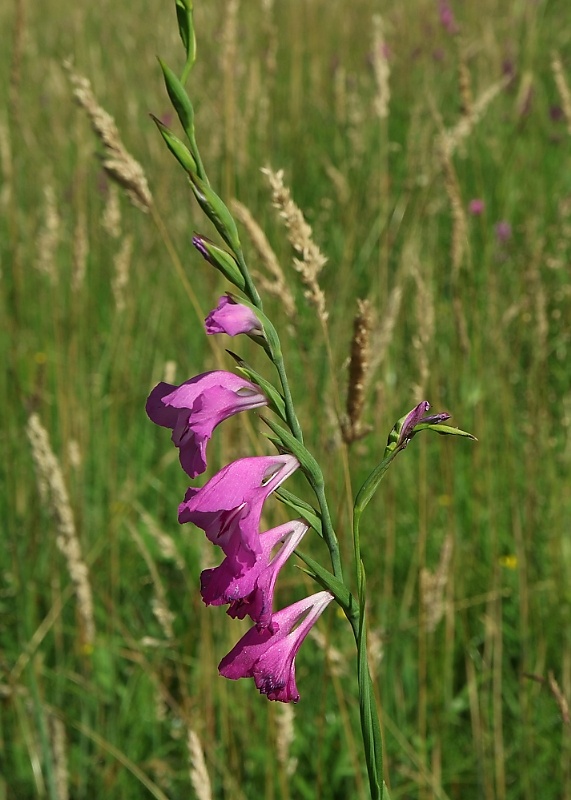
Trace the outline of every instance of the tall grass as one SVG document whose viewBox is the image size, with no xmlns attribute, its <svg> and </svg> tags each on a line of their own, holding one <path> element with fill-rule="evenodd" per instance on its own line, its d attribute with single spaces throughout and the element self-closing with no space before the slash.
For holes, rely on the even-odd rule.
<svg viewBox="0 0 571 800">
<path fill-rule="evenodd" d="M 382 450 L 387 431 L 423 391 L 436 409 L 446 408 L 480 440 L 473 448 L 419 436 L 395 467 L 363 523 L 362 543 L 370 593 L 371 657 L 382 707 L 387 771 L 393 798 L 571 799 L 571 731 L 561 698 L 571 700 L 571 491 L 570 273 L 571 227 L 570 138 L 561 81 L 571 84 L 571 54 L 565 2 L 451 3 L 457 32 L 443 26 L 444 5 L 426 0 L 406 4 L 247 0 L 196 4 L 199 56 L 192 83 L 201 151 L 225 200 L 237 197 L 261 224 L 295 290 L 295 318 L 269 293 L 266 304 L 281 327 L 307 444 L 324 460 L 339 531 L 348 524 L 347 483 L 359 487 Z M 15 2 L 1 4 L 3 99 L 0 113 L 1 423 L 0 700 L 0 798 L 173 798 L 206 791 L 205 768 L 215 798 L 365 798 L 351 643 L 334 614 L 297 658 L 301 702 L 287 719 L 247 683 L 228 684 L 215 667 L 236 639 L 236 626 L 201 606 L 197 577 L 209 556 L 199 535 L 177 526 L 173 511 L 186 489 L 173 454 L 143 413 L 147 392 L 167 371 L 181 381 L 202 370 L 229 364 L 223 344 L 206 342 L 198 324 L 225 286 L 190 250 L 191 232 L 204 224 L 147 115 L 168 113 L 154 54 L 177 52 L 172 12 L 158 3 Z M 155 202 L 149 215 L 116 196 L 97 159 L 97 143 L 73 96 L 62 62 L 70 56 L 116 123 L 126 148 L 143 165 Z M 30 415 L 40 420 L 59 463 L 93 598 L 95 640 L 88 642 L 68 562 L 58 549 L 58 521 L 39 490 L 28 436 Z M 259 167 L 281 168 L 328 261 L 319 279 L 326 296 L 330 350 L 291 264 L 291 253 Z M 371 363 L 363 421 L 375 432 L 346 448 L 336 414 L 344 409 L 353 316 L 364 297 L 372 304 Z M 253 415 L 246 426 L 229 421 L 211 446 L 211 470 L 259 444 Z M 378 111 L 374 18 L 380 11 L 390 94 L 386 117 Z M 284 601 L 293 598 L 301 577 L 291 569 L 281 589 Z M 469 212 L 472 199 L 485 201 L 481 215 Z M 268 523 L 286 519 L 274 505 Z"/>
</svg>

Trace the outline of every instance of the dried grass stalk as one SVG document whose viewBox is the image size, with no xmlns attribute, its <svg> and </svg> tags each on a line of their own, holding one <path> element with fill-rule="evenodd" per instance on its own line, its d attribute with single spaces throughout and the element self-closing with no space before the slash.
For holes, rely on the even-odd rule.
<svg viewBox="0 0 571 800">
<path fill-rule="evenodd" d="M 190 780 L 195 793 L 198 800 L 213 800 L 211 784 L 200 739 L 194 730 L 190 729 L 188 730 L 187 744 L 190 764 Z"/>
<path fill-rule="evenodd" d="M 37 258 L 35 264 L 37 270 L 48 277 L 51 283 L 55 285 L 58 280 L 58 276 L 56 260 L 56 255 L 61 233 L 61 222 L 57 206 L 55 192 L 51 184 L 45 184 L 44 189 L 44 218 L 42 227 L 39 232 L 37 239 Z"/>
<path fill-rule="evenodd" d="M 473 104 L 473 97 L 470 73 L 466 61 L 464 48 L 460 48 L 460 52 L 458 68 L 458 73 L 459 89 L 461 101 L 461 112 L 463 116 L 470 118 L 474 115 Z"/>
<path fill-rule="evenodd" d="M 235 217 L 244 227 L 265 268 L 271 276 L 272 280 L 261 274 L 256 275 L 262 288 L 272 295 L 278 297 L 281 301 L 286 315 L 293 318 L 296 314 L 295 301 L 285 279 L 284 273 L 274 252 L 264 232 L 246 206 L 234 198 L 231 203 L 231 208 Z"/>
<path fill-rule="evenodd" d="M 365 381 L 365 392 L 368 387 L 374 375 L 384 360 L 392 339 L 402 304 L 403 290 L 401 283 L 396 283 L 390 293 L 379 325 L 372 331 L 370 353 L 371 351 L 370 366 Z"/>
<path fill-rule="evenodd" d="M 453 549 L 453 537 L 449 534 L 444 541 L 441 551 L 438 567 L 434 573 L 423 567 L 420 574 L 420 590 L 423 613 L 423 619 L 425 630 L 429 633 L 433 633 L 444 614 L 445 608 L 444 594 L 448 581 Z"/>
<path fill-rule="evenodd" d="M 365 402 L 365 392 L 366 380 L 369 368 L 370 350 L 370 337 L 372 325 L 372 317 L 370 304 L 368 300 L 358 300 L 358 310 L 354 320 L 349 369 L 349 377 L 346 404 L 346 419 L 342 421 L 341 427 L 343 440 L 348 444 L 363 437 L 372 430 L 371 426 L 363 425 L 362 418 Z"/>
<path fill-rule="evenodd" d="M 174 639 L 173 623 L 175 619 L 175 614 L 169 609 L 167 597 L 160 575 L 154 560 L 145 543 L 134 524 L 129 523 L 128 527 L 131 535 L 141 554 L 149 570 L 154 589 L 155 595 L 151 602 L 151 609 L 167 640 L 170 641 Z"/>
<path fill-rule="evenodd" d="M 457 148 L 470 134 L 480 120 L 490 104 L 501 91 L 508 85 L 510 78 L 507 76 L 488 87 L 473 103 L 469 114 L 464 114 L 455 126 L 442 132 L 439 141 L 439 145 L 440 151 L 448 157 L 451 157 Z"/>
<path fill-rule="evenodd" d="M 74 70 L 71 61 L 67 60 L 63 65 L 66 70 L 73 89 L 73 94 L 78 103 L 86 112 L 90 120 L 92 128 L 104 149 L 102 164 L 105 171 L 109 178 L 119 184 L 124 190 L 132 204 L 144 212 L 149 212 L 152 204 L 152 196 L 142 167 L 128 152 L 122 142 L 114 119 L 99 105 L 94 95 L 89 80 Z"/>
<path fill-rule="evenodd" d="M 386 119 L 389 115 L 390 89 L 389 79 L 390 77 L 390 68 L 387 56 L 387 45 L 384 33 L 384 23 L 381 14 L 374 14 L 372 18 L 373 32 L 373 44 L 372 63 L 376 86 L 376 93 L 374 99 L 374 108 L 377 115 L 380 119 Z"/>
<path fill-rule="evenodd" d="M 32 450 L 32 454 L 36 469 L 38 485 L 42 501 L 54 518 L 57 530 L 56 545 L 65 557 L 69 573 L 76 592 L 79 616 L 82 622 L 82 643 L 87 653 L 92 648 L 95 637 L 95 627 L 92 594 L 87 567 L 83 558 L 70 503 L 60 464 L 51 447 L 48 434 L 37 414 L 33 413 L 28 420 L 27 433 Z"/>
<path fill-rule="evenodd" d="M 10 206 L 12 197 L 13 181 L 13 173 L 14 175 L 12 149 L 9 128 L 4 118 L 0 118 L 0 163 L 2 174 L 2 185 L 0 189 L 0 206 L 6 212 Z"/>
<path fill-rule="evenodd" d="M 106 202 L 101 219 L 101 224 L 103 228 L 109 236 L 115 239 L 119 238 L 121 234 L 121 210 L 119 200 L 119 194 L 115 184 L 110 184 Z"/>
<path fill-rule="evenodd" d="M 425 398 L 430 371 L 429 360 L 429 346 L 434 336 L 435 326 L 435 312 L 432 291 L 422 275 L 416 259 L 411 266 L 411 274 L 416 285 L 416 307 L 417 331 L 413 341 L 418 363 L 419 379 L 414 388 L 415 403 L 419 403 Z"/>
<path fill-rule="evenodd" d="M 124 239 L 119 250 L 114 258 L 114 275 L 112 283 L 112 288 L 117 311 L 122 313 L 126 306 L 126 290 L 128 286 L 131 259 L 133 244 L 133 236 L 127 236 Z"/>
<path fill-rule="evenodd" d="M 295 738 L 295 728 L 294 724 L 295 718 L 293 705 L 288 703 L 279 703 L 276 709 L 276 726 L 277 730 L 276 743 L 277 757 L 280 764 L 288 776 L 294 775 L 297 765 L 297 758 L 291 756 L 291 747 Z"/>
<path fill-rule="evenodd" d="M 55 782 L 58 800 L 68 800 L 69 796 L 69 775 L 67 753 L 67 747 L 65 725 L 57 716 L 49 715 L 48 720 L 50 741 L 53 758 L 54 772 Z"/>
<path fill-rule="evenodd" d="M 71 285 L 74 292 L 80 291 L 84 283 L 85 279 L 89 246 L 87 227 L 87 221 L 85 212 L 82 208 L 78 213 L 74 232 L 72 258 L 72 270 Z"/>
<path fill-rule="evenodd" d="M 564 72 L 561 60 L 558 54 L 555 51 L 552 55 L 552 60 L 551 65 L 555 81 L 560 98 L 563 112 L 567 125 L 568 132 L 571 136 L 571 93 Z"/>
<path fill-rule="evenodd" d="M 316 309 L 320 321 L 325 324 L 328 317 L 324 294 L 319 285 L 317 279 L 327 260 L 313 240 L 311 227 L 306 221 L 301 211 L 292 199 L 290 189 L 283 184 L 283 170 L 275 172 L 269 168 L 265 168 L 261 170 L 267 178 L 272 191 L 272 204 L 279 210 L 279 215 L 283 220 L 287 230 L 290 243 L 299 256 L 293 260 L 294 267 L 300 274 L 302 281 L 306 287 L 305 296 Z"/>
</svg>

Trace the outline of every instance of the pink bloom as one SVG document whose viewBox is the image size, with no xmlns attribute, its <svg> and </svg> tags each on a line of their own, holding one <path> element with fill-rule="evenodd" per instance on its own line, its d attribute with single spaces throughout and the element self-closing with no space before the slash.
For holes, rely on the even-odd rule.
<svg viewBox="0 0 571 800">
<path fill-rule="evenodd" d="M 223 676 L 234 680 L 245 677 L 253 677 L 257 688 L 271 700 L 278 700 L 282 702 L 298 702 L 299 696 L 295 679 L 295 657 L 304 639 L 313 625 L 326 607 L 335 598 L 328 592 L 322 591 L 274 613 L 272 622 L 275 629 L 266 628 L 260 630 L 255 626 L 249 630 L 219 664 L 219 672 Z"/>
<path fill-rule="evenodd" d="M 398 436 L 397 447 L 404 448 L 413 436 L 415 426 L 421 423 L 440 423 L 450 419 L 450 414 L 446 412 L 424 416 L 430 407 L 429 401 L 422 401 L 404 417 Z"/>
<path fill-rule="evenodd" d="M 504 244 L 511 238 L 512 234 L 512 228 L 509 222 L 502 220 L 497 223 L 495 227 L 495 231 L 497 239 L 500 244 Z"/>
<path fill-rule="evenodd" d="M 453 10 L 447 0 L 440 0 L 439 5 L 439 11 L 440 21 L 442 25 L 448 33 L 453 35 L 458 33 L 460 29 L 455 20 Z"/>
<path fill-rule="evenodd" d="M 230 296 L 224 295 L 219 298 L 217 307 L 209 313 L 205 320 L 205 328 L 208 335 L 224 333 L 230 336 L 234 336 L 242 333 L 262 335 L 263 331 L 261 323 L 252 309 L 245 305 L 237 302 Z"/>
<path fill-rule="evenodd" d="M 484 212 L 485 208 L 485 202 L 481 199 L 476 198 L 471 200 L 468 206 L 469 213 L 475 216 L 480 216 Z"/>
<path fill-rule="evenodd" d="M 208 539 L 219 546 L 235 565 L 241 575 L 253 567 L 262 551 L 259 529 L 263 504 L 269 495 L 298 468 L 299 463 L 293 455 L 279 455 L 275 456 L 243 458 L 233 462 L 222 469 L 201 488 L 189 487 L 184 502 L 179 505 L 179 523 L 191 522 L 204 530 Z"/>
<path fill-rule="evenodd" d="M 272 613 L 274 588 L 279 571 L 303 537 L 309 526 L 302 521 L 296 520 L 260 534 L 261 552 L 253 566 L 241 576 L 241 564 L 235 564 L 233 559 L 229 556 L 216 568 L 203 571 L 201 575 L 201 594 L 206 605 L 216 605 L 231 604 L 227 612 L 231 617 L 243 619 L 247 614 L 257 623 L 257 627 L 261 629 L 272 625 Z M 281 540 L 285 543 L 272 559 L 272 551 Z"/>
<path fill-rule="evenodd" d="M 192 479 L 206 470 L 206 445 L 215 427 L 225 419 L 241 411 L 256 408 L 267 404 L 267 399 L 255 385 L 231 373 L 224 371 L 212 371 L 197 376 L 177 387 L 166 383 L 159 383 L 152 391 L 147 400 L 146 409 L 148 415 L 153 422 L 164 427 L 173 428 L 172 440 L 180 450 L 180 464 Z"/>
</svg>

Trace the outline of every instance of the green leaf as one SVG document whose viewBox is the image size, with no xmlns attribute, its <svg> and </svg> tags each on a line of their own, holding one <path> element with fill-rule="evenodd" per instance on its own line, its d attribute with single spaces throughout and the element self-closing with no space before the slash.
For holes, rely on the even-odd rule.
<svg viewBox="0 0 571 800">
<path fill-rule="evenodd" d="M 192 179 L 196 176 L 197 164 L 194 158 L 184 143 L 177 137 L 155 116 L 151 116 L 168 148 Z"/>
<path fill-rule="evenodd" d="M 299 516 L 306 520 L 314 530 L 322 537 L 322 524 L 319 514 L 312 506 L 282 487 L 276 490 L 275 494 L 279 500 L 290 508 Z"/>
<path fill-rule="evenodd" d="M 193 4 L 192 0 L 175 0 L 176 11 L 179 33 L 185 49 L 188 64 L 192 66 L 196 57 L 196 44 L 193 21 Z"/>
<path fill-rule="evenodd" d="M 299 442 L 291 433 L 276 423 L 272 420 L 262 417 L 262 419 L 280 440 L 285 451 L 294 455 L 298 460 L 302 468 L 310 478 L 313 484 L 322 484 L 323 478 L 321 470 L 317 462 L 304 445 Z"/>
<path fill-rule="evenodd" d="M 185 132 L 192 142 L 194 138 L 194 112 L 192 104 L 182 84 L 172 70 L 159 58 L 159 63 L 162 70 L 166 88 L 170 99 L 176 111 L 182 126 Z"/>
<path fill-rule="evenodd" d="M 354 516 L 358 519 L 374 494 L 393 460 L 400 451 L 392 449 L 368 477 L 360 489 L 355 499 L 354 512 Z"/>
<path fill-rule="evenodd" d="M 218 246 L 206 237 L 202 235 L 198 235 L 193 238 L 195 246 L 208 263 L 209 263 L 221 272 L 227 280 L 243 291 L 245 288 L 245 283 L 244 278 L 234 257 L 224 249 Z"/>
<path fill-rule="evenodd" d="M 221 199 L 206 182 L 195 174 L 191 176 L 191 182 L 194 194 L 199 204 L 205 213 L 212 222 L 222 237 L 234 252 L 241 251 L 241 245 L 236 225 L 227 207 Z"/>
<path fill-rule="evenodd" d="M 316 561 L 309 556 L 296 549 L 294 552 L 308 567 L 307 573 L 316 580 L 319 584 L 333 595 L 349 619 L 357 625 L 358 624 L 359 612 L 357 602 L 347 587 L 329 571 L 324 568 Z"/>
<path fill-rule="evenodd" d="M 452 435 L 464 437 L 477 441 L 477 438 L 472 434 L 455 427 L 440 423 L 440 424 L 435 423 L 433 424 L 421 422 L 415 426 L 414 433 L 424 430 L 431 430 L 442 435 Z"/>
<path fill-rule="evenodd" d="M 270 408 L 284 421 L 286 421 L 286 411 L 284 398 L 272 384 L 244 361 L 241 357 L 227 349 L 228 354 L 237 362 L 239 372 L 254 383 L 259 386 L 268 399 Z"/>
</svg>

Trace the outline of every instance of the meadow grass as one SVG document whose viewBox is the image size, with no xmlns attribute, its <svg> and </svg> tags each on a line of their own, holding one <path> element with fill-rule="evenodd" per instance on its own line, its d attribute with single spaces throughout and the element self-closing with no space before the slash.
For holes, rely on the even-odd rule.
<svg viewBox="0 0 571 800">
<path fill-rule="evenodd" d="M 480 440 L 476 443 L 420 435 L 397 461 L 363 519 L 362 548 L 368 579 L 371 662 L 382 711 L 387 775 L 392 798 L 571 800 L 571 728 L 564 704 L 571 701 L 571 437 L 570 337 L 571 333 L 571 121 L 562 86 L 571 84 L 569 13 L 564 1 L 451 3 L 455 28 L 434 0 L 400 4 L 305 0 L 233 2 L 195 3 L 199 56 L 190 84 L 201 151 L 211 179 L 224 199 L 243 202 L 266 233 L 293 290 L 296 313 L 291 317 L 278 297 L 264 294 L 265 308 L 282 333 L 295 401 L 309 447 L 323 464 L 343 552 L 351 557 L 349 486 L 356 490 L 379 459 L 393 422 L 424 397 Z M 213 556 L 195 530 L 178 527 L 175 512 L 187 485 L 165 431 L 152 426 L 143 411 L 147 393 L 165 374 L 179 382 L 208 368 L 232 368 L 223 342 L 207 340 L 200 325 L 226 284 L 190 247 L 194 229 L 212 235 L 147 114 L 170 115 L 155 55 L 174 65 L 181 52 L 172 7 L 147 1 L 132 4 L 15 1 L 1 5 L 3 98 L 0 108 L 0 314 L 2 422 L 0 608 L 0 798 L 135 798 L 342 798 L 367 796 L 360 740 L 353 644 L 341 616 L 331 611 L 297 657 L 300 705 L 285 710 L 259 696 L 250 681 L 230 682 L 218 677 L 216 664 L 235 642 L 241 625 L 202 605 L 198 575 Z M 150 214 L 133 207 L 104 177 L 86 115 L 75 105 L 63 60 L 71 57 L 117 125 L 126 149 L 143 165 L 154 200 Z M 320 278 L 329 313 L 326 332 L 308 305 L 261 166 L 280 167 L 328 262 Z M 32 451 L 41 421 L 61 470 L 74 529 L 92 595 L 94 636 L 81 608 L 51 489 L 40 492 Z M 341 438 L 353 317 L 365 297 L 372 308 L 371 355 L 363 421 L 375 430 L 347 448 Z M 210 473 L 240 454 L 267 451 L 255 416 L 226 422 L 210 444 Z M 290 565 L 280 583 L 280 605 L 297 598 L 311 582 Z M 266 370 L 252 344 L 233 341 L 229 346 Z M 288 518 L 274 501 L 266 506 L 268 527 Z M 264 271 L 253 246 L 248 249 L 253 268 Z M 474 198 L 486 204 L 481 215 L 469 211 Z M 290 487 L 310 499 L 297 475 Z M 323 557 L 318 539 L 308 547 Z"/>
</svg>

